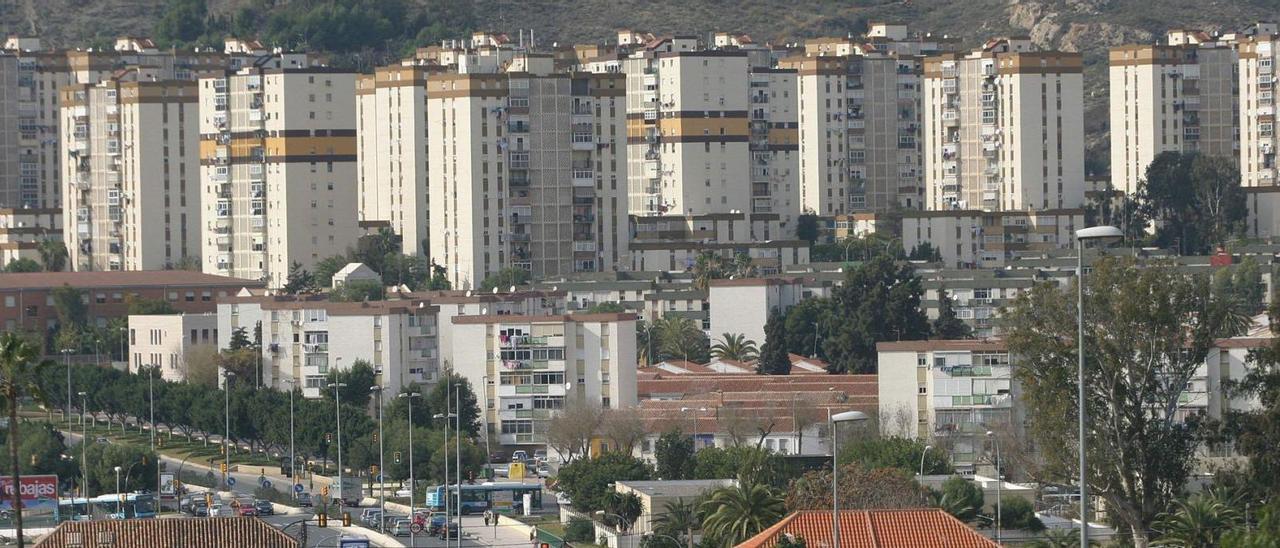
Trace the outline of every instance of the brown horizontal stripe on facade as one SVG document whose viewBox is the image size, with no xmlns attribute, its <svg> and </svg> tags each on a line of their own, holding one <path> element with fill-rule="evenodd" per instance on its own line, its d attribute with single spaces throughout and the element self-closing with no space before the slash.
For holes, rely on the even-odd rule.
<svg viewBox="0 0 1280 548">
<path fill-rule="evenodd" d="M 784 152 L 791 151 L 798 151 L 798 145 L 790 144 L 770 144 L 766 147 L 768 151 L 780 151 Z"/>
<path fill-rule="evenodd" d="M 269 137 L 266 141 L 265 146 L 267 154 L 273 156 L 290 156 L 323 154 L 334 155 L 356 155 L 356 139 L 352 137 L 331 137 L 317 136 L 315 137 Z"/>
<path fill-rule="evenodd" d="M 736 136 L 746 137 L 749 133 L 748 123 L 745 117 L 739 118 L 679 118 L 661 119 L 658 124 L 659 130 L 664 138 L 675 138 L 689 136 L 719 137 Z"/>
<path fill-rule="evenodd" d="M 356 162 L 358 157 L 354 154 L 344 155 L 309 155 L 301 154 L 297 155 L 266 156 L 266 163 L 309 163 L 314 162 L 319 163 L 326 162 L 332 162 L 336 163 L 345 162 Z"/>
<path fill-rule="evenodd" d="M 589 95 L 595 97 L 625 97 L 626 93 L 626 89 L 616 88 L 596 88 L 589 90 Z"/>
<path fill-rule="evenodd" d="M 689 135 L 687 136 L 666 136 L 662 138 L 662 142 L 679 143 L 721 143 L 748 142 L 749 138 L 744 135 L 739 136 L 735 135 Z"/>
<path fill-rule="evenodd" d="M 703 119 L 726 118 L 746 118 L 748 114 L 746 110 L 740 111 L 715 111 L 693 110 L 685 110 L 683 111 L 671 111 L 661 112 L 659 116 L 663 119 L 678 118 L 698 118 Z"/>
</svg>

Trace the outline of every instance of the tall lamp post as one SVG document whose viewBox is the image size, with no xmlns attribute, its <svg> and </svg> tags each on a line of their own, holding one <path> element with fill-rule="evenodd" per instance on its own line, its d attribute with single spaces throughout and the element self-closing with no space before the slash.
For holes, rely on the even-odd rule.
<svg viewBox="0 0 1280 548">
<path fill-rule="evenodd" d="M 334 389 L 336 422 L 336 430 L 338 478 L 338 490 L 340 505 L 347 495 L 343 486 L 342 443 L 340 413 L 340 389 L 348 386 L 344 383 L 329 383 L 328 388 Z"/>
<path fill-rule="evenodd" d="M 223 444 L 224 454 L 224 470 L 222 474 L 224 486 L 227 482 L 227 479 L 230 472 L 231 461 L 229 429 L 229 396 L 231 379 L 236 375 L 232 372 L 224 369 L 224 434 Z"/>
<path fill-rule="evenodd" d="M 833 521 L 832 538 L 832 546 L 840 547 L 839 532 L 838 476 L 838 436 L 837 427 L 840 423 L 849 422 L 865 422 L 868 418 L 867 414 L 858 411 L 847 411 L 829 416 L 829 424 L 832 440 L 832 458 L 833 468 L 832 491 L 832 517 Z"/>
<path fill-rule="evenodd" d="M 1075 234 L 1077 249 L 1077 320 L 1078 384 L 1077 388 L 1078 406 L 1078 445 L 1080 512 L 1081 523 L 1080 538 L 1081 548 L 1088 548 L 1089 542 L 1088 521 L 1086 435 L 1086 403 L 1084 337 L 1084 287 L 1083 254 L 1085 242 L 1091 241 L 1104 245 L 1123 239 L 1124 233 L 1113 226 L 1097 226 L 1078 230 Z"/>
<path fill-rule="evenodd" d="M 408 446 L 409 484 L 410 520 L 415 519 L 414 506 L 414 493 L 416 486 L 413 467 L 413 409 L 412 402 L 413 398 L 421 396 L 416 392 L 400 393 L 397 397 L 406 398 L 408 410 L 408 419 L 409 441 Z M 414 527 L 410 526 L 410 547 L 416 546 Z"/>
<path fill-rule="evenodd" d="M 691 416 L 691 422 L 693 425 L 693 448 L 696 453 L 697 448 L 698 426 L 699 415 L 695 414 Z M 700 408 L 695 408 L 681 407 L 681 413 L 688 413 L 692 411 L 702 412 L 705 413 L 708 409 L 704 407 Z"/>
<path fill-rule="evenodd" d="M 65 348 L 60 350 L 64 357 L 64 364 L 66 369 L 67 387 L 67 391 L 66 410 L 64 414 L 64 418 L 66 422 L 70 423 L 70 418 L 69 414 L 72 403 L 72 392 L 71 371 L 69 359 L 69 356 L 73 349 Z"/>
<path fill-rule="evenodd" d="M 445 419 L 445 425 L 444 431 L 445 439 L 444 445 L 445 455 L 444 462 L 445 466 L 444 483 L 446 527 L 452 518 L 452 497 L 449 491 L 449 460 L 447 457 L 448 443 L 450 424 L 450 419 L 455 419 L 458 415 L 452 412 L 442 414 L 434 414 L 433 419 Z M 460 491 L 461 493 L 460 478 L 459 474 L 459 481 L 457 487 L 459 491 L 458 502 L 461 503 Z M 447 410 L 451 407 L 449 394 L 446 393 Z M 446 538 L 446 546 L 450 545 Z"/>
<path fill-rule="evenodd" d="M 369 389 L 377 395 L 377 411 L 378 430 L 379 464 L 377 478 L 379 482 L 379 506 L 381 515 L 385 515 L 385 483 L 382 478 L 385 473 L 384 462 L 383 418 L 383 392 L 384 388 L 381 386 L 373 386 Z M 383 520 L 379 520 L 379 529 L 381 532 Z"/>
<path fill-rule="evenodd" d="M 289 392 L 290 428 L 290 452 L 289 457 L 290 477 L 296 483 L 298 483 L 297 475 L 294 426 L 294 386 L 297 382 L 291 378 L 282 381 L 290 385 Z M 292 497 L 297 499 L 297 492 L 291 488 Z"/>
<path fill-rule="evenodd" d="M 87 424 L 84 418 L 84 413 L 87 406 L 87 392 L 81 391 L 77 393 L 82 399 L 82 412 L 81 416 L 82 430 L 82 450 L 81 467 L 83 485 L 82 486 L 83 496 L 87 499 L 89 495 L 87 477 L 87 467 L 86 462 L 88 438 L 87 435 Z"/>
<path fill-rule="evenodd" d="M 154 413 L 154 397 L 153 378 L 158 369 L 154 366 L 147 372 L 148 378 L 149 410 L 150 436 L 150 447 L 152 452 L 155 452 L 155 437 L 156 427 Z"/>
<path fill-rule="evenodd" d="M 922 483 L 923 480 L 924 462 L 928 451 L 932 449 L 932 445 L 925 445 L 923 449 L 920 461 L 919 470 L 919 478 Z"/>
<path fill-rule="evenodd" d="M 996 453 L 995 468 L 997 484 L 997 494 L 995 524 L 995 540 L 998 545 L 1001 539 L 1002 515 L 1002 502 L 1001 498 L 1003 481 L 1002 477 L 1000 451 L 998 438 L 996 438 L 993 431 L 987 431 L 986 436 L 990 439 L 994 445 Z"/>
</svg>

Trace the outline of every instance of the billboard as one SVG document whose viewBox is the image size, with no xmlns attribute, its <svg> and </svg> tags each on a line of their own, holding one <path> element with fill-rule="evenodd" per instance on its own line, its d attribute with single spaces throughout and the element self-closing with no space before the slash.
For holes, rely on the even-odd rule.
<svg viewBox="0 0 1280 548">
<path fill-rule="evenodd" d="M 56 475 L 34 475 L 20 477 L 19 492 L 24 518 L 30 518 L 34 521 L 47 519 L 56 522 L 58 506 L 58 479 Z M 2 476 L 0 482 L 0 512 L 11 514 L 13 510 L 12 500 L 13 492 L 13 484 L 11 476 Z"/>
<path fill-rule="evenodd" d="M 164 473 L 160 475 L 160 494 L 162 498 L 175 498 L 177 493 L 177 487 L 174 474 L 168 473 Z"/>
</svg>

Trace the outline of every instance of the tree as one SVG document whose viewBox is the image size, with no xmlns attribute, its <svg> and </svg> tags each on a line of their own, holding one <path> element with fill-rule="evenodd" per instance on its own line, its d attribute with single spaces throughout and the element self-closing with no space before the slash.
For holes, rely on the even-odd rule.
<svg viewBox="0 0 1280 548">
<path fill-rule="evenodd" d="M 604 409 L 599 432 L 610 444 L 615 450 L 627 454 L 632 454 L 635 448 L 647 434 L 639 408 L 631 408 L 627 409 Z"/>
<path fill-rule="evenodd" d="M 586 313 L 590 314 L 603 313 L 624 313 L 627 309 L 619 303 L 615 302 L 603 302 L 599 303 L 594 303 L 587 308 Z"/>
<path fill-rule="evenodd" d="M 237 379 L 241 379 L 251 384 L 257 384 L 254 380 L 259 378 L 261 355 L 250 348 L 242 348 L 237 350 L 225 350 L 219 353 L 216 361 L 218 370 L 228 372 L 234 375 Z"/>
<path fill-rule="evenodd" d="M 211 345 L 197 345 L 188 348 L 182 357 L 184 373 L 184 377 L 188 383 L 210 388 L 218 386 L 219 351 Z"/>
<path fill-rule="evenodd" d="M 611 490 L 606 496 L 605 511 L 606 524 L 612 521 L 619 531 L 625 533 L 630 530 L 633 525 L 643 512 L 643 503 L 634 492 L 623 494 Z"/>
<path fill-rule="evenodd" d="M 941 492 L 936 503 L 945 511 L 960 520 L 966 522 L 974 521 L 982 511 L 984 504 L 984 496 L 982 490 L 968 480 L 959 476 L 950 478 L 943 483 Z"/>
<path fill-rule="evenodd" d="M 346 283 L 332 290 L 329 296 L 332 302 L 357 302 L 378 301 L 386 299 L 385 290 L 381 282 L 373 280 L 354 280 Z"/>
<path fill-rule="evenodd" d="M 337 369 L 331 367 L 327 377 L 326 384 L 332 384 L 336 383 L 346 385 L 339 389 L 342 404 L 351 406 L 362 410 L 368 407 L 371 396 L 370 388 L 374 386 L 377 374 L 371 364 L 367 360 L 357 359 L 347 369 Z M 323 394 L 325 399 L 332 403 L 334 395 L 333 390 L 324 390 Z"/>
<path fill-rule="evenodd" d="M 692 475 L 696 463 L 693 438 L 684 435 L 678 428 L 663 433 L 655 443 L 654 452 L 656 463 L 656 475 L 659 479 L 668 480 L 678 480 L 689 479 Z"/>
<path fill-rule="evenodd" d="M 38 244 L 37 249 L 40 259 L 45 271 L 54 272 L 65 271 L 68 258 L 67 248 L 61 240 L 45 239 Z"/>
<path fill-rule="evenodd" d="M 21 257 L 12 260 L 6 265 L 4 271 L 8 273 L 30 273 L 39 272 L 43 270 L 40 264 L 34 260 L 26 257 Z"/>
<path fill-rule="evenodd" d="M 652 476 L 652 471 L 644 461 L 616 452 L 609 452 L 594 458 L 577 460 L 561 467 L 557 479 L 560 490 L 569 496 L 578 510 L 585 512 L 592 512 L 606 509 L 610 484 L 620 481 L 639 480 L 649 480 Z"/>
<path fill-rule="evenodd" d="M 0 397 L 3 401 L 9 426 L 9 439 L 8 443 L 11 486 L 20 486 L 20 471 L 19 448 L 21 441 L 18 412 L 22 399 L 33 396 L 40 400 L 44 399 L 43 392 L 38 380 L 42 374 L 40 370 L 53 364 L 48 360 L 41 360 L 39 346 L 13 332 L 7 332 L 0 336 Z M 12 491 L 12 506 L 14 510 L 17 545 L 23 546 L 23 520 L 20 490 L 15 487 Z"/>
<path fill-rule="evenodd" d="M 742 446 L 738 447 L 707 447 L 696 452 L 692 479 L 736 479 L 741 483 L 758 483 L 780 488 L 785 487 L 794 476 L 783 456 L 756 446 Z"/>
<path fill-rule="evenodd" d="M 483 291 L 491 291 L 496 288 L 500 291 L 506 291 L 508 287 L 525 285 L 529 282 L 531 275 L 529 271 L 521 268 L 513 267 L 506 267 L 493 274 L 488 275 L 481 283 L 480 289 Z"/>
<path fill-rule="evenodd" d="M 666 501 L 661 512 L 654 513 L 651 523 L 657 533 L 681 540 L 682 536 L 691 542 L 694 532 L 701 529 L 701 524 L 698 518 L 698 504 L 692 501 L 686 501 L 682 498 Z M 678 548 L 676 545 L 670 548 Z"/>
<path fill-rule="evenodd" d="M 1169 511 L 1160 515 L 1153 528 L 1159 533 L 1158 541 L 1160 545 L 1188 547 L 1199 547 L 1220 546 L 1222 536 L 1237 526 L 1243 524 L 1243 516 L 1222 501 L 1210 495 L 1197 494 L 1182 500 L 1177 500 Z"/>
<path fill-rule="evenodd" d="M 838 490 L 841 509 L 883 509 L 920 507 L 927 498 L 926 491 L 915 482 L 911 474 L 895 468 L 867 469 L 855 463 L 841 465 Z M 792 482 L 787 491 L 786 506 L 789 511 L 830 509 L 832 501 L 832 479 L 830 470 L 810 471 Z"/>
<path fill-rule="evenodd" d="M 131 315 L 164 315 L 179 314 L 180 312 L 167 301 L 163 299 L 151 299 L 135 295 L 130 295 L 125 299 L 128 306 L 128 313 Z"/>
<path fill-rule="evenodd" d="M 785 332 L 787 340 L 786 348 L 789 353 L 821 359 L 825 359 L 826 355 L 822 345 L 818 344 L 827 332 L 826 327 L 835 325 L 838 321 L 832 315 L 831 299 L 822 298 L 811 298 L 802 300 L 786 312 Z"/>
<path fill-rule="evenodd" d="M 1136 545 L 1145 547 L 1150 526 L 1169 499 L 1180 491 L 1190 470 L 1201 422 L 1195 417 L 1182 417 L 1180 397 L 1217 338 L 1234 336 L 1239 328 L 1239 314 L 1224 300 L 1213 295 L 1206 276 L 1183 274 L 1170 265 L 1153 264 L 1140 267 L 1131 259 L 1106 258 L 1095 262 L 1085 293 L 1086 379 L 1086 410 L 1092 426 L 1087 441 L 1090 467 L 1086 475 L 1090 491 L 1105 500 L 1110 513 L 1131 530 Z M 1022 294 L 1003 318 L 1010 353 L 1020 357 L 1014 376 L 1022 387 L 1032 435 L 1044 457 L 1045 475 L 1065 482 L 1076 476 L 1076 290 L 1044 284 Z"/>
<path fill-rule="evenodd" d="M 1182 254 L 1201 254 L 1209 252 L 1216 245 L 1223 245 L 1229 238 L 1242 236 L 1247 212 L 1245 195 L 1240 183 L 1240 175 L 1231 159 L 1191 153 L 1164 152 L 1156 156 L 1148 166 L 1145 179 L 1140 185 L 1139 192 L 1143 215 L 1159 221 L 1156 228 L 1155 244 L 1163 246 L 1177 245 Z"/>
<path fill-rule="evenodd" d="M 725 547 L 734 546 L 748 539 L 772 525 L 784 517 L 786 509 L 783 499 L 769 486 L 762 484 L 739 484 L 735 486 L 722 488 L 714 491 L 708 499 L 701 503 L 700 510 L 705 516 L 702 527 Z"/>
<path fill-rule="evenodd" d="M 748 339 L 742 334 L 724 333 L 710 349 L 710 355 L 715 358 L 732 360 L 742 362 L 751 362 L 757 358 L 758 352 L 755 341 Z"/>
<path fill-rule="evenodd" d="M 654 348 L 660 360 L 678 359 L 700 363 L 706 362 L 709 357 L 709 349 L 706 337 L 702 331 L 690 318 L 669 314 L 654 322 L 651 331 L 654 338 Z"/>
<path fill-rule="evenodd" d="M 780 311 L 776 307 L 768 317 L 765 327 L 766 342 L 763 347 L 757 366 L 757 373 L 772 375 L 786 375 L 790 374 L 792 364 L 786 348 L 787 335 L 786 330 L 786 320 Z"/>
<path fill-rule="evenodd" d="M 566 462 L 572 462 L 576 457 L 588 455 L 591 441 L 600 428 L 601 416 L 600 408 L 596 405 L 581 399 L 570 398 L 563 409 L 555 415 L 548 425 L 546 435 L 548 446 L 558 452 Z"/>
<path fill-rule="evenodd" d="M 317 288 L 315 280 L 312 274 L 302 267 L 301 263 L 294 261 L 289 267 L 286 284 L 283 286 L 282 291 L 287 294 L 296 295 L 301 293 L 314 292 Z"/>
<path fill-rule="evenodd" d="M 200 0 L 168 0 L 165 6 L 160 19 L 156 22 L 155 34 L 161 45 L 175 47 L 188 45 L 200 38 L 205 32 L 206 7 L 204 2 Z"/>
<path fill-rule="evenodd" d="M 233 329 L 228 349 L 233 350 L 238 350 L 250 348 L 252 345 L 245 327 L 241 326 Z"/>
<path fill-rule="evenodd" d="M 444 413 L 446 408 L 452 413 L 460 414 L 461 420 L 461 429 L 472 437 L 478 435 L 480 427 L 480 415 L 479 400 L 470 383 L 464 376 L 449 370 L 425 395 L 425 402 L 428 408 L 437 413 Z M 461 398 L 461 411 L 457 403 L 457 398 Z"/>
<path fill-rule="evenodd" d="M 912 248 L 907 259 L 912 260 L 934 262 L 941 262 L 941 254 L 940 250 L 932 245 L 931 242 L 925 241 Z"/>
<path fill-rule="evenodd" d="M 1259 510 L 1256 526 L 1239 527 L 1222 536 L 1222 547 L 1227 548 L 1280 548 L 1280 501 L 1274 500 Z"/>
<path fill-rule="evenodd" d="M 934 338 L 947 340 L 958 339 L 967 339 L 973 336 L 972 330 L 966 323 L 959 319 L 955 311 L 953 301 L 945 288 L 939 288 L 939 317 L 933 321 L 932 329 Z"/>
<path fill-rule="evenodd" d="M 1036 516 L 1033 504 L 1022 497 L 1010 497 L 1001 501 L 999 512 L 1001 526 L 1006 529 L 1019 529 L 1037 533 L 1045 530 L 1045 525 Z"/>
<path fill-rule="evenodd" d="M 335 274 L 344 268 L 352 261 L 349 256 L 342 254 L 327 257 L 317 262 L 313 268 L 312 279 L 315 286 L 327 288 L 332 286 L 332 279 Z"/>
<path fill-rule="evenodd" d="M 840 463 L 856 463 L 867 469 L 895 468 L 913 475 L 919 473 L 922 454 L 924 458 L 924 474 L 950 474 L 954 472 L 946 451 L 931 447 L 926 454 L 924 442 L 918 440 L 896 437 L 870 437 L 847 441 L 840 455 Z"/>
<path fill-rule="evenodd" d="M 432 291 L 448 290 L 452 289 L 452 285 L 447 276 L 447 270 L 442 266 L 432 262 L 430 266 L 431 272 L 431 276 L 424 289 Z"/>
<path fill-rule="evenodd" d="M 829 360 L 829 368 L 834 373 L 854 372 L 867 373 L 876 371 L 876 343 L 882 341 L 926 339 L 929 333 L 929 322 L 919 306 L 923 292 L 920 279 L 909 264 L 897 264 L 889 256 L 879 255 L 849 272 L 843 285 L 835 289 L 832 296 L 833 314 L 839 321 L 830 326 L 832 333 L 824 342 L 824 349 Z"/>
<path fill-rule="evenodd" d="M 818 217 L 813 214 L 802 214 L 797 217 L 796 222 L 796 235 L 797 239 L 804 240 L 812 244 L 818 239 L 820 230 Z"/>
<path fill-rule="evenodd" d="M 60 329 L 69 327 L 79 329 L 87 324 L 87 307 L 85 303 L 84 292 L 65 284 L 54 289 L 51 294 Z"/>
</svg>

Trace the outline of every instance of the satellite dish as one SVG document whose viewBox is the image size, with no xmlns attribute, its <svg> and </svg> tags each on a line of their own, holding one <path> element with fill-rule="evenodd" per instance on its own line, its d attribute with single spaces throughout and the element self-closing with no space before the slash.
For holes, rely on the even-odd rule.
<svg viewBox="0 0 1280 548">
<path fill-rule="evenodd" d="M 467 297 L 471 297 L 472 296 L 472 292 L 471 290 L 467 290 L 465 294 Z"/>
<path fill-rule="evenodd" d="M 572 384 L 569 382 L 565 382 L 564 387 L 566 391 L 568 391 L 572 389 Z"/>
<path fill-rule="evenodd" d="M 498 293 L 498 288 L 494 287 L 492 290 L 493 295 Z"/>
<path fill-rule="evenodd" d="M 517 286 L 513 285 L 509 287 L 509 292 L 513 293 L 516 291 L 516 287 Z"/>
</svg>

